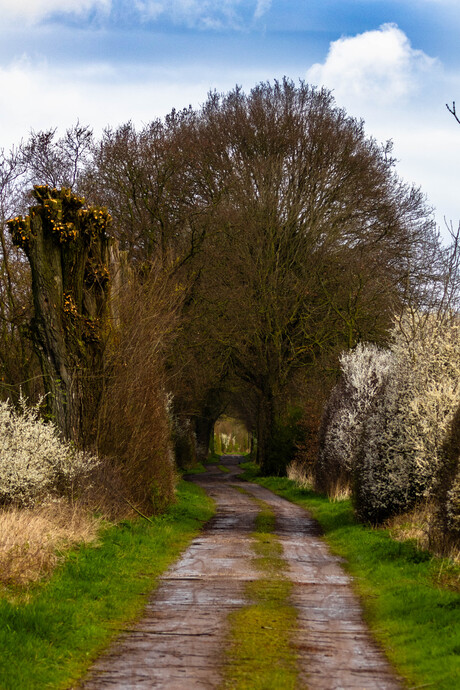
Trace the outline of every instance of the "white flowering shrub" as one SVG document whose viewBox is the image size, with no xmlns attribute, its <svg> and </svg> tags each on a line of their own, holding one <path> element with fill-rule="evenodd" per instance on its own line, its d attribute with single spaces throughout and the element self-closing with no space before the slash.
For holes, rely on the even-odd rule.
<svg viewBox="0 0 460 690">
<path fill-rule="evenodd" d="M 435 487 L 433 503 L 436 505 L 435 522 L 434 526 L 438 533 L 443 551 L 448 552 L 451 545 L 460 545 L 460 407 L 458 407 L 453 418 L 449 433 L 443 448 L 444 456 L 438 482 Z"/>
<path fill-rule="evenodd" d="M 355 500 L 358 511 L 364 519 L 379 523 L 390 516 L 408 509 L 418 501 L 433 496 L 446 459 L 444 449 L 454 415 L 460 403 L 460 335 L 458 318 L 448 318 L 435 315 L 411 314 L 395 325 L 391 337 L 390 349 L 395 359 L 391 375 L 374 401 L 364 421 L 362 440 L 357 463 Z"/>
<path fill-rule="evenodd" d="M 371 405 L 377 394 L 381 390 L 393 369 L 394 355 L 389 351 L 372 344 L 359 344 L 354 350 L 343 353 L 340 359 L 342 377 L 332 393 L 325 411 L 320 436 L 320 447 L 316 472 L 317 486 L 331 495 L 350 486 L 360 447 L 363 425 Z"/>
<path fill-rule="evenodd" d="M 457 465 L 457 470 L 452 479 L 451 485 L 447 493 L 445 507 L 446 520 L 445 533 L 458 543 L 460 539 L 460 469 Z M 441 512 L 444 506 L 440 506 Z"/>
<path fill-rule="evenodd" d="M 409 313 L 394 326 L 387 351 L 372 345 L 358 345 L 355 350 L 343 354 L 340 361 L 342 373 L 341 379 L 333 391 L 326 407 L 320 437 L 320 448 L 316 470 L 317 487 L 332 495 L 352 484 L 356 508 L 363 519 L 378 523 L 393 515 L 406 511 L 418 502 L 427 499 L 438 503 L 444 531 L 460 534 L 460 479 L 458 475 L 458 456 L 460 452 L 460 435 L 452 441 L 454 415 L 460 407 L 460 321 L 456 315 Z"/>
<path fill-rule="evenodd" d="M 96 458 L 75 448 L 70 444 L 62 442 L 54 425 L 40 419 L 38 406 L 28 406 L 25 400 L 21 400 L 19 411 L 15 410 L 9 402 L 0 402 L 0 504 L 11 503 L 32 504 L 48 493 L 58 488 L 64 490 L 69 487 L 78 479 L 88 474 L 99 463 Z"/>
</svg>

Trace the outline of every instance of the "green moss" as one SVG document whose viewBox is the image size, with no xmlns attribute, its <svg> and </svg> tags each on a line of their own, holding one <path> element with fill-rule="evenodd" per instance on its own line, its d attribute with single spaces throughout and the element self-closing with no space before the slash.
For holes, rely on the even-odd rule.
<svg viewBox="0 0 460 690">
<path fill-rule="evenodd" d="M 253 594 L 257 596 L 258 602 L 230 614 L 230 622 L 232 630 L 228 655 L 230 665 L 226 670 L 226 676 L 223 687 L 241 690 L 264 690 L 295 689 L 297 682 L 296 656 L 289 644 L 288 639 L 292 631 L 293 614 L 292 607 L 286 606 L 280 601 L 264 596 L 266 590 L 262 581 L 258 581 L 259 586 Z"/>
<path fill-rule="evenodd" d="M 296 611 L 289 601 L 292 586 L 291 582 L 282 576 L 287 564 L 282 558 L 282 547 L 273 532 L 275 527 L 275 515 L 266 503 L 249 495 L 261 508 L 256 518 L 256 529 L 253 535 L 254 566 L 261 573 L 262 577 L 247 584 L 245 588 L 245 595 L 248 601 L 247 605 L 231 614 L 229 618 L 230 629 L 223 687 L 239 690 L 263 690 L 294 689 L 297 685 L 297 658 L 292 646 L 291 641 L 296 623 Z M 238 487 L 242 493 L 248 493 Z"/>
<path fill-rule="evenodd" d="M 213 451 L 208 456 L 205 462 L 207 464 L 220 464 L 222 456 L 222 455 L 217 453 Z"/>
<path fill-rule="evenodd" d="M 193 475 L 202 474 L 206 472 L 207 472 L 207 470 L 202 463 L 197 463 L 197 464 L 190 468 L 186 468 L 183 470 L 183 474 L 186 475 Z"/>
</svg>

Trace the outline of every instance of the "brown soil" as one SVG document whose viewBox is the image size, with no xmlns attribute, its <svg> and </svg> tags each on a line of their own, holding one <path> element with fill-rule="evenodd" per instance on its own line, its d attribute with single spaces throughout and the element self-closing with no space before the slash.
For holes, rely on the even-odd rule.
<svg viewBox="0 0 460 690">
<path fill-rule="evenodd" d="M 96 663 L 82 687 L 88 690 L 105 688 L 134 689 L 160 688 L 169 690 L 216 689 L 221 685 L 221 668 L 229 612 L 247 603 L 243 597 L 244 583 L 261 576 L 252 566 L 251 534 L 259 508 L 250 497 L 238 491 L 238 458 L 227 456 L 223 463 L 232 471 L 225 473 L 211 465 L 205 475 L 197 475 L 192 478 L 216 500 L 217 513 L 176 564 L 164 575 L 141 620 L 123 634 L 118 643 Z M 305 511 L 257 485 L 244 482 L 244 490 L 269 504 L 276 517 L 276 535 L 282 545 L 288 567 L 286 576 L 294 583 L 291 600 L 298 612 L 297 630 L 295 646 L 299 655 L 300 687 L 313 689 L 395 690 L 401 687 L 383 656 L 372 640 L 362 618 L 360 605 L 352 590 L 349 577 L 341 567 L 340 559 L 332 555 L 319 535 L 318 528 Z"/>
</svg>

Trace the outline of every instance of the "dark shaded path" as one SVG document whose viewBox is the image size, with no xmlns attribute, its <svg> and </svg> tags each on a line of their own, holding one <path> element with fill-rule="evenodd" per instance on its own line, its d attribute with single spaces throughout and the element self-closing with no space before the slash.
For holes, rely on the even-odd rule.
<svg viewBox="0 0 460 690">
<path fill-rule="evenodd" d="M 141 620 L 121 638 L 112 650 L 95 664 L 90 676 L 82 686 L 88 690 L 107 688 L 159 688 L 171 690 L 218 688 L 221 682 L 222 651 L 227 630 L 227 616 L 230 611 L 245 604 L 243 593 L 244 583 L 260 576 L 252 566 L 251 535 L 258 509 L 252 498 L 237 491 L 238 458 L 228 457 L 223 461 L 231 471 L 225 474 L 212 465 L 206 475 L 198 475 L 192 479 L 205 488 L 217 503 L 218 512 L 177 563 L 164 575 Z M 244 482 L 244 490 L 269 504 L 276 516 L 276 532 L 289 567 L 286 575 L 294 582 L 292 602 L 299 612 L 295 646 L 299 653 L 300 687 L 315 689 L 393 690 L 400 687 L 383 657 L 371 640 L 362 619 L 360 606 L 351 589 L 349 578 L 342 569 L 338 558 L 333 556 L 318 535 L 317 527 L 304 510 L 256 485 Z"/>
</svg>

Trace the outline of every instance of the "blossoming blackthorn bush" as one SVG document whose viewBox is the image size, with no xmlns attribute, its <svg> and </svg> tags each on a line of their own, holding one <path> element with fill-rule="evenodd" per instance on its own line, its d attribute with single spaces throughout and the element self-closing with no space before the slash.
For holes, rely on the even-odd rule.
<svg viewBox="0 0 460 690">
<path fill-rule="evenodd" d="M 392 515 L 408 510 L 416 503 L 434 495 L 446 458 L 443 449 L 456 410 L 460 402 L 460 351 L 459 324 L 457 319 L 442 317 L 436 314 L 409 314 L 393 328 L 390 347 L 395 359 L 394 369 L 385 386 L 370 408 L 363 427 L 363 433 L 356 474 L 356 505 L 361 516 L 373 522 L 379 522 Z"/>
<path fill-rule="evenodd" d="M 332 394 L 325 414 L 318 465 L 318 476 L 321 487 L 329 490 L 329 485 L 338 478 L 353 479 L 354 499 L 357 510 L 363 519 L 378 523 L 393 515 L 406 511 L 420 501 L 436 499 L 447 461 L 446 442 L 451 432 L 453 418 L 460 404 L 460 322 L 454 315 L 408 313 L 393 327 L 388 350 L 384 351 L 372 345 L 361 345 L 341 358 L 342 378 Z M 450 471 L 450 484 L 444 491 L 450 525 L 456 524 L 460 515 L 457 480 Z"/>
<path fill-rule="evenodd" d="M 8 402 L 0 402 L 0 504 L 16 503 L 22 505 L 30 505 L 56 489 L 67 491 L 76 480 L 85 476 L 98 464 L 98 460 L 93 456 L 78 450 L 70 444 L 61 441 L 57 429 L 52 423 L 43 421 L 39 415 L 39 405 L 29 406 L 25 400 L 21 398 L 19 411 Z"/>
<path fill-rule="evenodd" d="M 394 357 L 391 352 L 372 344 L 359 344 L 354 351 L 343 353 L 340 359 L 342 377 L 333 390 L 325 409 L 320 434 L 320 448 L 317 466 L 316 477 L 318 488 L 330 494 L 347 490 L 351 483 L 360 448 L 363 425 L 374 398 L 381 390 L 393 369 Z"/>
</svg>

